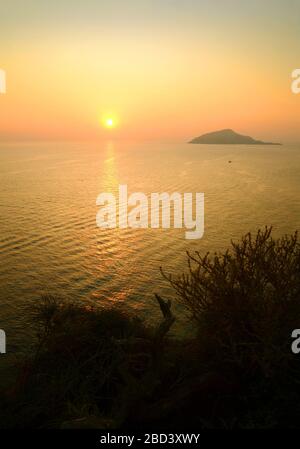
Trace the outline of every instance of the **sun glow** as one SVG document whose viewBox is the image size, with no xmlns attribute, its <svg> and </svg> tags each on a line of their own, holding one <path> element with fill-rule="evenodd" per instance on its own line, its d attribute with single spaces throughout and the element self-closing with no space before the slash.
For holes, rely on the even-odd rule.
<svg viewBox="0 0 300 449">
<path fill-rule="evenodd" d="M 116 127 L 116 119 L 111 116 L 106 116 L 102 121 L 103 126 L 108 129 L 111 129 Z"/>
<path fill-rule="evenodd" d="M 113 119 L 112 118 L 108 118 L 106 121 L 106 126 L 109 127 L 113 127 L 114 123 Z"/>
</svg>

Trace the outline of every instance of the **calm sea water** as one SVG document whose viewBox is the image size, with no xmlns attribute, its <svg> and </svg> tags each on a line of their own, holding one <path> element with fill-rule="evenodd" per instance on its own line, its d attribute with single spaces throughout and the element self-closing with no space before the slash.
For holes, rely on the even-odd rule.
<svg viewBox="0 0 300 449">
<path fill-rule="evenodd" d="M 160 274 L 159 267 L 163 267 L 167 272 L 180 273 L 186 268 L 186 250 L 217 251 L 227 248 L 229 241 L 265 225 L 273 225 L 275 234 L 288 233 L 300 228 L 300 146 L 214 146 L 178 144 L 125 144 L 109 142 L 105 143 L 13 143 L 0 145 L 0 202 L 1 212 L 0 261 L 0 327 L 6 331 L 9 351 L 13 353 L 21 350 L 30 331 L 25 325 L 26 309 L 46 292 L 84 303 L 106 305 L 114 302 L 123 303 L 151 321 L 156 321 L 160 312 L 154 300 L 155 291 L 167 298 L 175 297 L 172 290 Z M 95 218 L 97 213 L 96 198 L 100 192 L 115 192 L 120 184 L 127 184 L 130 192 L 205 192 L 205 234 L 202 240 L 187 241 L 184 237 L 184 230 L 140 229 L 97 229 Z M 190 324 L 185 321 L 179 306 L 174 306 L 179 319 L 173 332 L 188 332 Z"/>
</svg>

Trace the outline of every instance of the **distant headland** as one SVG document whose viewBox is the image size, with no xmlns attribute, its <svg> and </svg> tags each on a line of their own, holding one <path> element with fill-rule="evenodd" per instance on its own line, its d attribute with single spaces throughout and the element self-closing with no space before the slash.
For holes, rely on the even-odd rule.
<svg viewBox="0 0 300 449">
<path fill-rule="evenodd" d="M 197 144 L 235 144 L 258 145 L 281 145 L 281 143 L 266 142 L 258 140 L 256 140 L 249 136 L 245 136 L 237 133 L 231 129 L 223 129 L 223 130 L 207 133 L 193 139 L 188 143 Z"/>
</svg>

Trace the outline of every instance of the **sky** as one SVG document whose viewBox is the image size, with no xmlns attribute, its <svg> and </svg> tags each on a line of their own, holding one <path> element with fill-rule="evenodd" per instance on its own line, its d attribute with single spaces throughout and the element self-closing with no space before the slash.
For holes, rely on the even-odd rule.
<svg viewBox="0 0 300 449">
<path fill-rule="evenodd" d="M 206 132 L 227 128 L 261 139 L 300 143 L 300 96 L 291 92 L 291 72 L 300 66 L 300 0 L 193 0 L 51 0 L 11 0 L 1 3 L 0 26 L 0 68 L 6 71 L 7 93 L 0 96 L 0 140 L 76 140 L 115 139 L 184 141 Z M 108 129 L 103 126 L 103 120 L 109 117 L 114 119 L 115 127 Z"/>
</svg>

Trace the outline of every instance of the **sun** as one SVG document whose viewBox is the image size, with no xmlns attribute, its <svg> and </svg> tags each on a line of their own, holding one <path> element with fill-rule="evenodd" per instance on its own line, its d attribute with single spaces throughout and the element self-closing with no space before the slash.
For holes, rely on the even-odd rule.
<svg viewBox="0 0 300 449">
<path fill-rule="evenodd" d="M 108 114 L 102 117 L 101 122 L 102 126 L 107 129 L 112 129 L 117 127 L 118 122 L 116 118 L 116 116 Z"/>
<path fill-rule="evenodd" d="M 105 122 L 105 126 L 108 128 L 110 128 L 114 127 L 114 122 L 113 118 L 109 117 L 110 118 L 106 118 Z"/>
<path fill-rule="evenodd" d="M 107 112 L 103 114 L 99 118 L 99 123 L 101 127 L 106 129 L 109 131 L 111 131 L 119 127 L 119 118 L 117 114 L 111 111 L 112 112 Z"/>
</svg>

